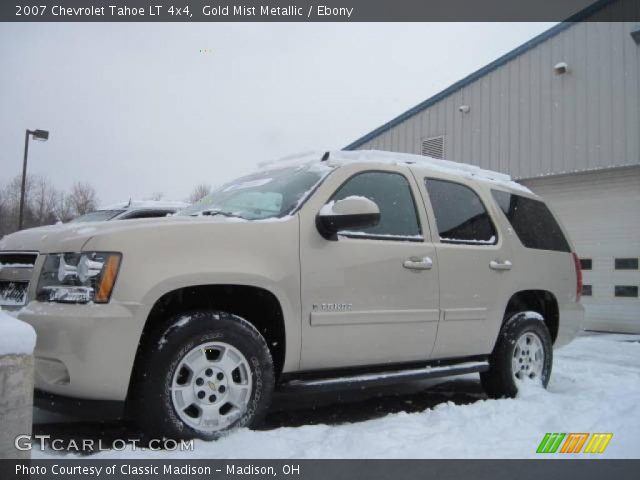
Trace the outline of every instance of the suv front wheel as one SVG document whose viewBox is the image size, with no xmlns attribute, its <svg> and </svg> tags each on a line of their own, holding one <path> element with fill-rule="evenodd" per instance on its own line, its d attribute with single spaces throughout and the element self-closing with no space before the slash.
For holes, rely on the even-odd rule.
<svg viewBox="0 0 640 480">
<path fill-rule="evenodd" d="M 481 383 L 486 393 L 492 398 L 515 397 L 518 391 L 518 383 L 529 381 L 537 382 L 546 388 L 551 374 L 553 353 L 551 336 L 542 316 L 536 312 L 521 312 L 509 318 L 502 328 L 496 345 L 490 359 L 490 370 L 481 373 Z"/>
<path fill-rule="evenodd" d="M 215 439 L 223 433 L 236 428 L 256 425 L 264 415 L 269 405 L 274 384 L 274 376 L 272 359 L 264 338 L 249 322 L 235 315 L 217 311 L 195 311 L 176 316 L 147 343 L 138 367 L 138 381 L 134 391 L 135 419 L 145 433 L 151 437 Z"/>
</svg>

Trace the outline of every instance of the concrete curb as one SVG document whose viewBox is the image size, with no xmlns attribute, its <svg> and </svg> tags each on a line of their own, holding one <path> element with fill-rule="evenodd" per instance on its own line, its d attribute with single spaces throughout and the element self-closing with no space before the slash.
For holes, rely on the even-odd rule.
<svg viewBox="0 0 640 480">
<path fill-rule="evenodd" d="M 12 458 L 17 459 L 30 459 L 30 451 L 21 451 L 16 449 L 14 441 L 18 435 L 31 435 L 32 431 L 34 374 L 34 363 L 32 355 L 12 355 L 0 356 L 0 459 Z"/>
</svg>

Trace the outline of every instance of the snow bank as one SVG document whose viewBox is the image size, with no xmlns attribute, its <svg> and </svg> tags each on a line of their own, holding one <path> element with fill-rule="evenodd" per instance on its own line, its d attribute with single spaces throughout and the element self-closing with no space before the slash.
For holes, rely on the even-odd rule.
<svg viewBox="0 0 640 480">
<path fill-rule="evenodd" d="M 21 354 L 28 355 L 32 354 L 35 346 L 36 338 L 36 334 L 34 330 L 30 325 L 15 318 L 0 309 L 0 356 L 15 354 Z"/>
<path fill-rule="evenodd" d="M 556 352 L 553 375 L 548 390 L 528 384 L 517 399 L 481 400 L 469 405 L 459 405 L 449 402 L 419 413 L 397 413 L 378 419 L 334 426 L 317 425 L 261 431 L 239 430 L 215 442 L 195 441 L 195 451 L 183 453 L 178 452 L 106 451 L 88 458 L 286 458 L 541 458 L 535 452 L 546 432 L 613 432 L 613 437 L 605 453 L 597 458 L 640 458 L 640 336 L 584 336 Z M 34 456 L 49 458 L 56 455 L 48 452 L 34 452 Z"/>
</svg>

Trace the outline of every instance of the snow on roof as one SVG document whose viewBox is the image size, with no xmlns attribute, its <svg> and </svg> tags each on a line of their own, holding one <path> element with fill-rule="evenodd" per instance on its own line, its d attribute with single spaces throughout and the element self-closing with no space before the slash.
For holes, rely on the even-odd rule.
<svg viewBox="0 0 640 480">
<path fill-rule="evenodd" d="M 28 355 L 32 354 L 36 341 L 36 335 L 35 331 L 31 325 L 21 321 L 6 313 L 0 309 L 0 356 L 7 355 Z"/>
<path fill-rule="evenodd" d="M 355 150 L 353 151 L 343 151 L 331 152 L 329 162 L 331 164 L 354 162 L 376 162 L 396 164 L 409 164 L 424 167 L 431 170 L 449 174 L 463 176 L 488 182 L 497 185 L 532 194 L 531 190 L 515 181 L 507 174 L 485 169 L 469 164 L 434 158 L 420 155 L 372 150 Z"/>
<path fill-rule="evenodd" d="M 258 163 L 258 166 L 263 169 L 268 170 L 278 168 L 282 168 L 311 165 L 309 164 L 319 163 L 325 153 L 321 151 L 307 151 L 290 155 L 276 159 L 269 160 Z"/>
<path fill-rule="evenodd" d="M 366 163 L 407 164 L 420 166 L 435 171 L 472 178 L 487 182 L 500 186 L 532 194 L 531 190 L 515 181 L 507 174 L 481 168 L 473 165 L 419 155 L 375 150 L 357 150 L 349 151 L 342 150 L 338 151 L 330 151 L 326 163 L 320 161 L 327 152 L 313 151 L 288 156 L 277 160 L 261 163 L 260 166 L 264 168 L 281 168 L 314 164 L 324 164 L 335 167 L 349 163 L 366 162 Z"/>
<path fill-rule="evenodd" d="M 183 209 L 190 205 L 189 203 L 178 201 L 158 200 L 160 201 L 152 200 L 131 200 L 129 201 L 121 202 L 99 207 L 98 210 L 116 210 L 123 209 L 130 210 L 128 209 L 157 208 L 170 208 Z"/>
</svg>

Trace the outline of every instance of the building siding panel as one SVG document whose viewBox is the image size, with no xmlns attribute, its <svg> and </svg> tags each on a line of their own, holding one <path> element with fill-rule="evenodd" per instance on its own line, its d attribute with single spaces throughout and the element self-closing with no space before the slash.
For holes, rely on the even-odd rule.
<svg viewBox="0 0 640 480">
<path fill-rule="evenodd" d="M 445 158 L 509 173 L 515 178 L 530 178 L 640 163 L 640 47 L 634 43 L 630 35 L 635 23 L 585 23 L 575 24 L 404 121 L 357 147 L 416 153 L 420 153 L 422 139 L 445 134 Z M 557 76 L 552 69 L 561 60 L 568 64 L 570 72 Z M 470 105 L 469 113 L 459 112 L 460 105 Z"/>
</svg>

